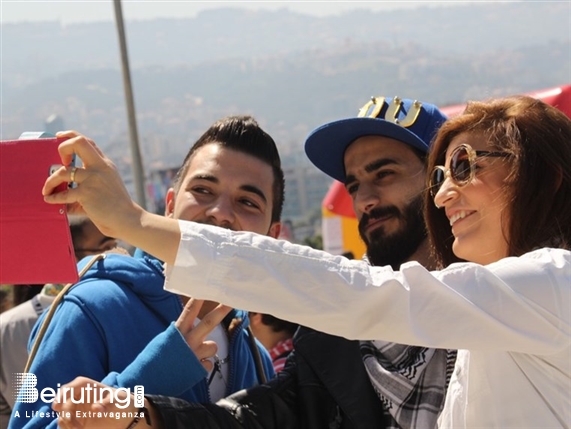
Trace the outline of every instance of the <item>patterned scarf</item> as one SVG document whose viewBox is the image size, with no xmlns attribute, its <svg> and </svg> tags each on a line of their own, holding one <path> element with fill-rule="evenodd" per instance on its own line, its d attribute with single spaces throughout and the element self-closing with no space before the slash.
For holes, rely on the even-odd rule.
<svg viewBox="0 0 571 429">
<path fill-rule="evenodd" d="M 456 350 L 433 349 L 380 341 L 365 341 L 360 344 L 364 364 L 372 384 L 380 398 L 388 422 L 386 429 L 436 428 L 437 419 L 443 407 L 447 388 L 453 371 L 456 358 Z"/>
</svg>

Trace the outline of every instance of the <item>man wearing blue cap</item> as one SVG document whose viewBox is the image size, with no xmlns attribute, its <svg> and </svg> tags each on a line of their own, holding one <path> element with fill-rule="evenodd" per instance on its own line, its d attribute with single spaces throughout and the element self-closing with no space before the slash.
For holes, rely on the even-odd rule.
<svg viewBox="0 0 571 429">
<path fill-rule="evenodd" d="M 430 253 L 422 212 L 423 202 L 422 197 L 426 182 L 425 159 L 432 139 L 446 118 L 434 105 L 398 98 L 373 97 L 360 111 L 358 117 L 331 122 L 315 129 L 306 140 L 305 149 L 310 160 L 322 171 L 344 184 L 353 201 L 353 207 L 359 222 L 358 228 L 367 250 L 366 257 L 371 264 L 379 266 L 389 265 L 396 270 L 405 262 L 415 260 L 430 268 L 435 268 Z M 380 341 L 350 341 L 315 332 L 317 339 L 329 338 L 336 343 L 335 348 L 352 352 L 352 361 L 358 360 L 354 349 L 358 349 L 372 385 L 381 401 L 386 427 L 394 428 L 435 427 L 438 414 L 442 408 L 446 389 L 456 356 L 455 351 L 437 350 Z M 326 374 L 330 366 L 323 365 L 318 371 Z M 299 331 L 298 338 L 303 338 L 303 330 Z M 351 386 L 349 380 L 342 386 Z M 333 394 L 334 388 L 330 386 L 329 391 Z M 357 427 L 364 427 L 357 421 Z"/>
<path fill-rule="evenodd" d="M 170 398 L 149 396 L 153 414 L 165 427 L 288 428 L 434 428 L 444 401 L 446 389 L 455 359 L 455 352 L 403 345 L 381 341 L 352 341 L 301 327 L 294 339 L 295 350 L 281 373 L 267 384 L 234 394 L 216 404 L 192 405 Z M 438 128 L 445 120 L 445 116 L 433 105 L 405 99 L 374 97 L 360 111 L 358 117 L 331 122 L 313 131 L 307 139 L 305 147 L 307 155 L 316 166 L 332 177 L 344 183 L 352 198 L 359 225 L 359 232 L 367 247 L 367 259 L 373 265 L 390 265 L 397 268 L 404 262 L 415 260 L 429 268 L 433 268 L 422 215 L 422 194 L 426 184 L 425 157 L 432 139 Z M 224 289 L 225 299 L 230 304 L 254 307 L 273 314 L 279 314 L 278 302 L 269 302 L 265 293 L 248 294 L 246 303 L 229 289 Z M 176 288 L 176 276 L 172 272 L 167 287 Z M 208 293 L 197 286 L 192 291 L 202 294 Z"/>
<path fill-rule="evenodd" d="M 333 178 L 343 183 L 352 198 L 355 213 L 359 221 L 359 232 L 367 247 L 367 256 L 372 265 L 391 265 L 395 270 L 405 261 L 416 260 L 430 267 L 429 252 L 422 212 L 422 194 L 425 184 L 425 157 L 432 138 L 446 117 L 432 104 L 397 98 L 387 100 L 383 97 L 372 97 L 370 101 L 362 107 L 357 118 L 344 119 L 325 124 L 312 132 L 306 140 L 305 149 L 307 155 L 314 165 Z"/>
</svg>

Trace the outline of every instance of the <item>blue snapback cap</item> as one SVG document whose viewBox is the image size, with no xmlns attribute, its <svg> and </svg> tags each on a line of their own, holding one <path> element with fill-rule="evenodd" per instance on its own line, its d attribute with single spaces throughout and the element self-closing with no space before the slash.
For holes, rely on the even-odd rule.
<svg viewBox="0 0 571 429">
<path fill-rule="evenodd" d="M 338 181 L 345 182 L 344 153 L 348 146 L 357 139 L 364 136 L 375 135 L 392 138 L 427 153 L 432 140 L 438 129 L 447 118 L 435 105 L 408 99 L 376 97 L 372 97 L 370 101 L 361 108 L 357 117 L 334 121 L 321 126 L 310 133 L 305 142 L 305 151 L 308 157 L 315 166 Z"/>
</svg>

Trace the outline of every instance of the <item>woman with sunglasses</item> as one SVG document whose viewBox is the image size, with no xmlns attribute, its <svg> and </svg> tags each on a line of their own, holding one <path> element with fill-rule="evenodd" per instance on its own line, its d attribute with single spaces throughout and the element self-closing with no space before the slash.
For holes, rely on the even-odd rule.
<svg viewBox="0 0 571 429">
<path fill-rule="evenodd" d="M 571 427 L 571 120 L 558 110 L 530 97 L 512 97 L 484 102 L 470 103 L 462 115 L 446 122 L 437 135 L 428 161 L 430 174 L 426 194 L 425 207 L 428 231 L 442 270 L 430 272 L 415 262 L 404 264 L 397 273 L 389 267 L 370 267 L 364 261 L 349 260 L 302 246 L 203 225 L 178 222 L 146 213 L 126 198 L 103 192 L 118 187 L 121 180 L 90 141 L 80 136 L 61 149 L 64 160 L 74 151 L 90 165 L 78 175 L 81 184 L 69 194 L 47 196 L 49 202 L 78 202 L 108 231 L 168 262 L 167 289 L 187 291 L 200 298 L 216 300 L 232 306 L 264 312 L 326 332 L 354 339 L 377 339 L 436 348 L 460 349 L 439 424 L 441 428 Z M 170 428 L 181 410 L 162 399 L 149 398 L 156 428 L 162 422 Z M 45 196 L 64 179 L 65 171 L 47 180 Z M 188 277 L 194 278 L 191 292 L 184 286 Z M 114 219 L 107 218 L 112 211 L 105 201 L 116 209 Z M 105 178 L 106 188 L 96 176 Z M 55 405 L 59 411 L 68 405 Z"/>
<path fill-rule="evenodd" d="M 462 115 L 446 122 L 438 133 L 429 158 L 429 194 L 425 202 L 425 217 L 434 252 L 442 267 L 449 267 L 436 275 L 457 294 L 441 310 L 449 325 L 442 324 L 443 341 L 449 334 L 458 336 L 451 345 L 460 350 L 439 426 L 448 428 L 465 427 L 569 427 L 571 420 L 571 198 L 571 122 L 561 111 L 528 97 L 513 97 L 484 103 L 470 103 Z"/>
</svg>

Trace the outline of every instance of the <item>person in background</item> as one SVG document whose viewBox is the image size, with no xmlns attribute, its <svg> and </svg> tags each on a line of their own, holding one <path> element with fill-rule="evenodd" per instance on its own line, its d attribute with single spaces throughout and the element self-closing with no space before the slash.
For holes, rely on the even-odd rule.
<svg viewBox="0 0 571 429">
<path fill-rule="evenodd" d="M 116 239 L 102 234 L 89 218 L 81 216 L 68 215 L 71 236 L 74 249 L 74 254 L 77 262 L 88 256 L 99 254 L 115 248 L 118 244 Z"/>
<path fill-rule="evenodd" d="M 293 350 L 293 336 L 299 325 L 266 314 L 250 312 L 249 315 L 251 328 L 255 336 L 268 351 L 272 360 L 273 366 L 276 373 L 280 372 L 283 368 L 287 358 Z"/>
<path fill-rule="evenodd" d="M 41 291 L 44 286 L 43 284 L 23 284 L 21 285 L 15 285 L 11 286 L 12 288 L 13 306 L 21 305 L 20 304 L 31 299 Z"/>
<path fill-rule="evenodd" d="M 0 313 L 6 311 L 12 307 L 14 302 L 12 286 L 8 285 L 4 285 L 0 290 Z"/>
<path fill-rule="evenodd" d="M 32 329 L 41 314 L 53 301 L 64 285 L 48 284 L 44 285 L 14 285 L 15 307 L 0 315 L 0 348 L 1 352 L 0 365 L 0 429 L 5 429 L 16 399 L 13 374 L 23 372 L 28 358 L 27 344 Z M 115 247 L 116 240 L 102 234 L 88 217 L 83 216 L 69 215 L 68 219 L 75 256 L 77 263 L 85 256 L 102 253 Z"/>
</svg>

